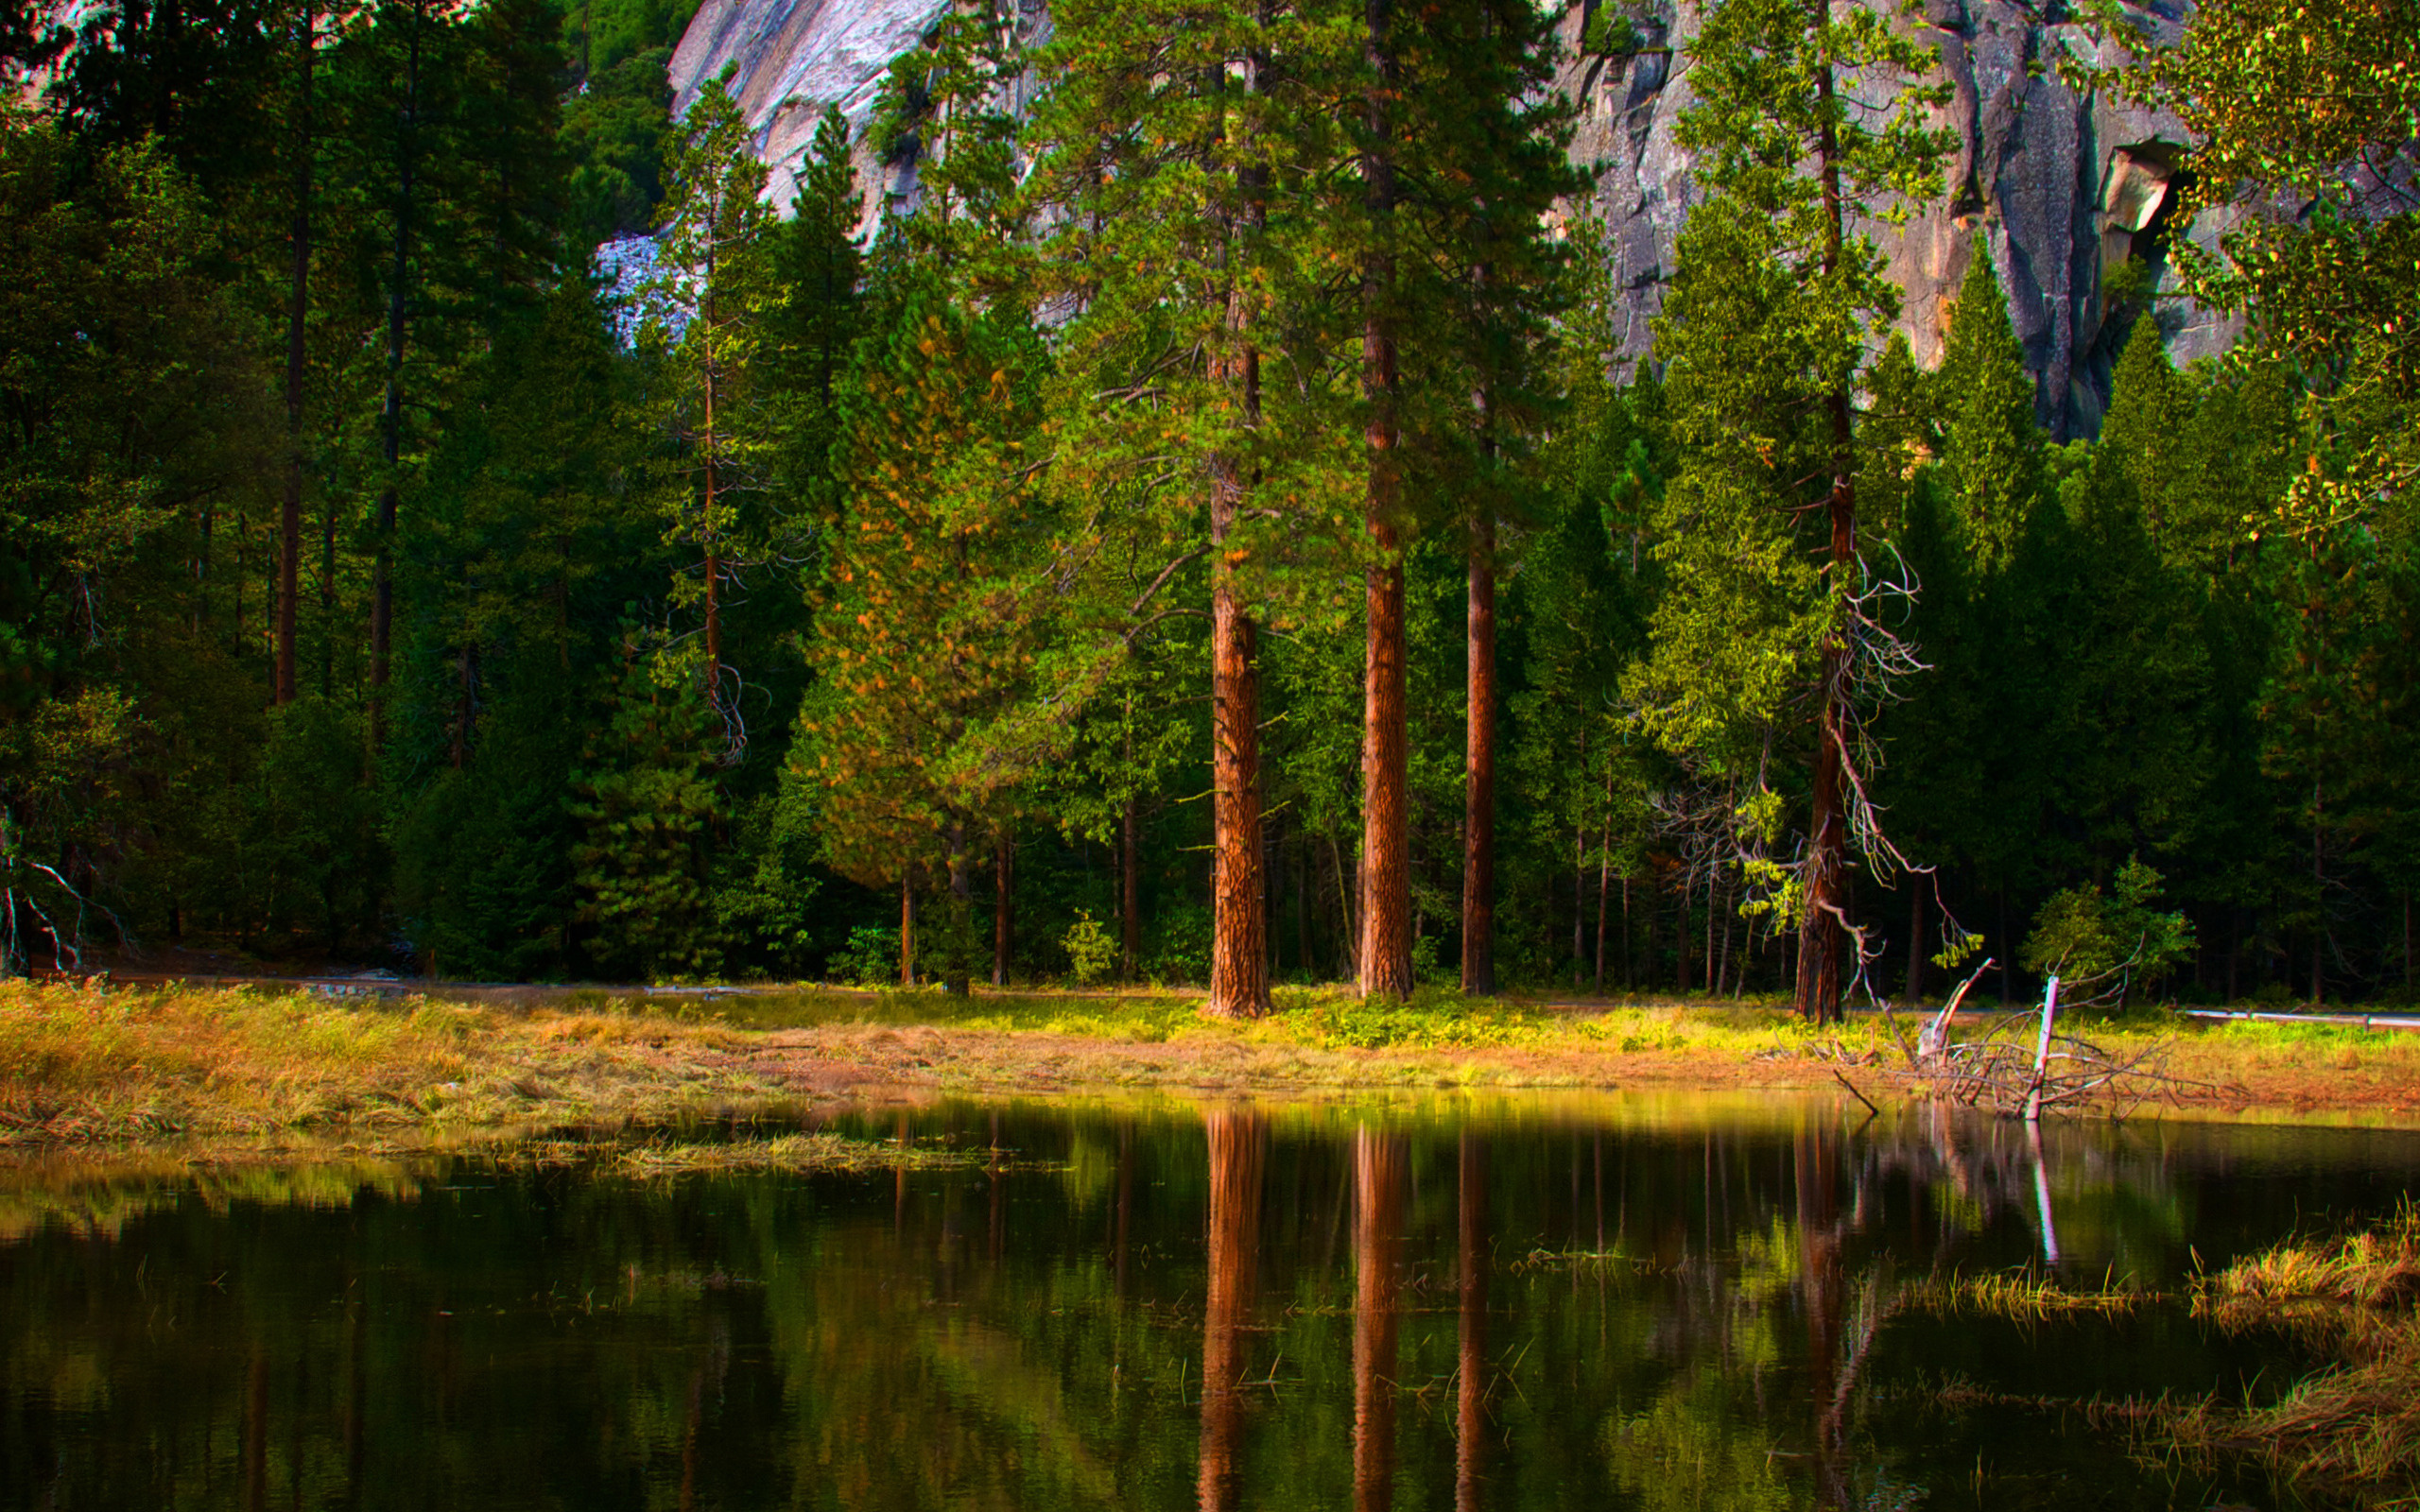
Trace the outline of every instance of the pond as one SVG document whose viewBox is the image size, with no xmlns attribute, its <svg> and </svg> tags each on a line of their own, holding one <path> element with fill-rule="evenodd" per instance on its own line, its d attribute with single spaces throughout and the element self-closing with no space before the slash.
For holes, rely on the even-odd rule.
<svg viewBox="0 0 2420 1512">
<path fill-rule="evenodd" d="M 824 1125 L 957 1162 L 818 1176 L 781 1171 L 634 1177 L 612 1154 L 95 1172 L 31 1163 L 0 1174 L 0 1508 L 1392 1508 L 2174 1507 L 2273 1503 L 2262 1483 L 2225 1484 L 2165 1464 L 2114 1400 L 2272 1391 L 2299 1366 L 2287 1341 L 2228 1338 L 2194 1323 L 2174 1294 L 2191 1275 L 2296 1232 L 2393 1209 L 2420 1153 L 2411 1134 L 2143 1123 L 2023 1129 L 1789 1099 L 1674 1097 L 1429 1105 L 956 1104 L 845 1115 Z M 2092 1288 L 2117 1279 L 2168 1297 L 2129 1313 L 2021 1321 L 1925 1302 L 1927 1279 L 2014 1269 Z"/>
</svg>

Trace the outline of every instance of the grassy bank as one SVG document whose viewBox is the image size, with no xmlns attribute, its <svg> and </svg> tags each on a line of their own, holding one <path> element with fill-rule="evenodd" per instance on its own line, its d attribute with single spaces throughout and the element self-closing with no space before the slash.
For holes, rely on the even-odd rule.
<svg viewBox="0 0 2420 1512">
<path fill-rule="evenodd" d="M 68 1143 L 338 1129 L 423 1135 L 604 1123 L 774 1100 L 782 1089 L 727 1066 L 727 1052 L 746 1038 L 730 1027 L 624 1013 L 532 1013 L 420 1001 L 373 1007 L 333 1003 L 307 994 L 244 990 L 119 990 L 13 984 L 0 990 L 0 1143 Z"/>
<path fill-rule="evenodd" d="M 302 990 L 10 984 L 0 988 L 0 1144 L 76 1143 L 303 1132 L 390 1144 L 641 1122 L 826 1100 L 1144 1088 L 1219 1093 L 1302 1093 L 1422 1089 L 1836 1087 L 1839 1074 L 1890 1096 L 1874 1074 L 1899 1053 L 1887 1027 L 1871 1018 L 1811 1033 L 1775 1007 L 1631 1003 L 1574 1007 L 1426 994 L 1408 1005 L 1366 1005 L 1337 991 L 1284 990 L 1272 1018 L 1237 1025 L 1203 1020 L 1194 997 L 1169 992 L 1073 996 L 804 990 L 727 997 L 618 997 L 600 990 L 499 995 L 484 1002 L 332 999 Z M 2312 1122 L 2420 1123 L 2420 1037 L 2287 1024 L 2170 1025 L 2144 1019 L 2087 1030 L 2119 1051 L 2167 1036 L 2170 1070 L 2209 1089 L 2191 1099 L 2195 1111 Z"/>
</svg>

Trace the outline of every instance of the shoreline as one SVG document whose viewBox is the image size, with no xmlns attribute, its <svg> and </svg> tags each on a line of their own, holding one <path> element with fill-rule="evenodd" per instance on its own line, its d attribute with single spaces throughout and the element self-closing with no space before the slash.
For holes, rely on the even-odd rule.
<svg viewBox="0 0 2420 1512">
<path fill-rule="evenodd" d="M 0 986 L 0 1153 L 153 1151 L 214 1142 L 387 1152 L 508 1145 L 556 1131 L 637 1129 L 717 1117 L 800 1117 L 821 1108 L 915 1106 L 951 1097 L 1322 1100 L 1468 1095 L 1816 1093 L 1884 1104 L 1914 1100 L 1889 1074 L 1901 1052 L 1873 1015 L 1816 1033 L 1771 1008 L 1666 1003 L 1574 1006 L 1453 1000 L 1365 1005 L 1340 994 L 1289 988 L 1274 1017 L 1235 1025 L 1202 1019 L 1187 995 L 780 991 L 618 998 L 598 988 L 564 988 L 554 1001 L 451 1001 L 414 992 L 365 1001 L 293 989 L 22 984 Z M 2166 1040 L 2171 1070 L 2208 1088 L 2133 1110 L 2141 1119 L 2370 1128 L 2420 1128 L 2420 1036 L 2347 1026 L 2179 1019 L 2152 1027 L 2120 1021 L 2088 1032 L 2120 1048 Z"/>
</svg>

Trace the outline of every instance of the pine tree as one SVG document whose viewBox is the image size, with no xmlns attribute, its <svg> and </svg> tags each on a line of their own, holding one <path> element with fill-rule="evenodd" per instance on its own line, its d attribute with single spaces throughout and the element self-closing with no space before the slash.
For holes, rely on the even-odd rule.
<svg viewBox="0 0 2420 1512">
<path fill-rule="evenodd" d="M 832 520 L 807 652 L 813 673 L 789 765 L 789 782 L 812 815 L 827 864 L 869 886 L 944 879 L 950 910 L 939 951 L 950 987 L 963 992 L 971 971 L 971 873 L 975 847 L 1005 831 L 1004 799 L 1064 741 L 1054 725 L 1021 719 L 1020 700 L 1049 636 L 1049 575 L 1031 570 L 1051 538 L 1023 453 L 1043 372 L 1038 342 L 1011 317 L 969 318 L 930 286 L 905 294 L 888 314 L 888 329 L 868 343 L 847 403 L 837 461 L 842 506 Z"/>
<path fill-rule="evenodd" d="M 698 558 L 675 577 L 673 603 L 700 610 L 700 642 L 676 653 L 698 670 L 707 701 L 725 721 L 732 756 L 744 746 L 745 729 L 725 661 L 723 610 L 725 595 L 758 551 L 744 505 L 769 482 L 771 424 L 767 398 L 751 382 L 781 294 L 773 276 L 774 215 L 764 198 L 766 169 L 752 153 L 751 131 L 720 79 L 704 87 L 683 119 L 657 277 L 644 290 L 649 315 L 644 339 L 665 353 L 664 403 L 681 449 L 670 465 L 665 502 L 668 541 L 687 545 Z"/>
<path fill-rule="evenodd" d="M 784 404 L 783 467 L 787 490 L 819 513 L 831 508 L 830 454 L 838 419 L 838 390 L 846 376 L 852 347 L 862 330 L 864 264 L 857 229 L 863 207 L 851 159 L 848 128 L 837 110 L 827 110 L 817 129 L 805 172 L 799 180 L 792 219 L 773 233 L 774 277 L 784 293 L 769 323 L 768 349 L 762 356 L 771 389 Z"/>
<path fill-rule="evenodd" d="M 1638 683 L 1658 738 L 1702 761 L 1739 771 L 1804 699 L 1814 707 L 1805 850 L 1782 898 L 1800 926 L 1798 1011 L 1820 1022 L 1839 1014 L 1852 848 L 1883 855 L 1865 792 L 1870 762 L 1858 692 L 1898 657 L 1893 638 L 1869 610 L 1876 588 L 1858 535 L 1855 387 L 1865 332 L 1884 326 L 1898 305 L 1873 243 L 1851 223 L 1933 194 L 1947 141 L 1921 119 L 1942 94 L 1907 86 L 1932 60 L 1876 10 L 1822 0 L 1722 0 L 1706 12 L 1688 76 L 1699 98 L 1680 127 L 1710 193 L 1682 232 L 1679 273 L 1656 330 L 1685 462 L 1666 503 L 1670 593 L 1656 611 L 1657 648 Z"/>
<path fill-rule="evenodd" d="M 1558 60 L 1552 22 L 1527 4 L 1410 9 L 1389 20 L 1378 60 L 1396 77 L 1389 94 L 1402 119 L 1390 126 L 1420 170 L 1393 180 L 1387 215 L 1400 222 L 1389 304 L 1377 307 L 1401 331 L 1388 333 L 1411 358 L 1410 376 L 1388 401 L 1401 417 L 1401 441 L 1372 479 L 1409 490 L 1391 512 L 1370 515 L 1372 529 L 1396 533 L 1460 524 L 1462 530 L 1464 650 L 1462 973 L 1466 991 L 1492 991 L 1496 682 L 1495 636 L 1499 523 L 1520 523 L 1534 487 L 1533 441 L 1551 426 L 1548 322 L 1561 298 L 1564 259 L 1546 229 L 1551 204 L 1580 187 L 1565 160 L 1569 110 L 1547 86 Z M 1394 920 L 1382 909 L 1367 909 L 1379 938 L 1400 926 L 1400 940 L 1370 956 L 1410 977 L 1410 879 L 1407 864 Z M 1381 554 L 1382 598 L 1401 601 L 1401 541 Z M 1374 652 L 1381 616 L 1368 621 Z"/>
<path fill-rule="evenodd" d="M 1079 2 L 1054 9 L 1055 39 L 1038 60 L 1049 92 L 1030 132 L 1039 162 L 1028 191 L 1058 218 L 1045 250 L 1046 290 L 1076 311 L 1063 359 L 1074 397 L 1060 412 L 1060 487 L 1106 501 L 1141 495 L 1166 521 L 1207 517 L 1198 543 L 1179 543 L 1178 558 L 1210 559 L 1214 910 L 1210 1012 L 1256 1017 L 1270 1007 L 1263 850 L 1258 606 L 1279 583 L 1284 545 L 1309 522 L 1293 450 L 1308 438 L 1281 422 L 1301 388 L 1264 381 L 1264 365 L 1282 361 L 1285 324 L 1320 266 L 1305 213 L 1305 171 L 1337 156 L 1310 86 L 1335 75 L 1340 37 L 1305 7 L 1230 0 L 1209 6 Z M 1159 592 L 1155 586 L 1132 607 L 1141 615 Z"/>
<path fill-rule="evenodd" d="M 2036 423 L 2035 384 L 2026 369 L 1985 237 L 1979 235 L 1972 249 L 1937 381 L 1942 420 L 1944 481 L 1957 500 L 1978 564 L 1988 571 L 2007 564 L 2042 487 L 2042 436 Z"/>
</svg>

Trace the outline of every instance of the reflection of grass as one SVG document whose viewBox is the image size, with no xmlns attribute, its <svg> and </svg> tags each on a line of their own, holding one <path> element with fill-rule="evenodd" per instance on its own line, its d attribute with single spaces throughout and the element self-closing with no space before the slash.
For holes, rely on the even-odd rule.
<svg viewBox="0 0 2420 1512">
<path fill-rule="evenodd" d="M 1935 1313 L 1963 1313 L 2027 1322 L 2071 1316 L 2129 1316 L 2147 1303 L 2158 1300 L 2157 1295 L 2121 1287 L 2084 1292 L 2071 1291 L 2052 1281 L 2023 1273 L 1991 1273 L 1982 1275 L 1938 1276 L 1922 1279 L 1903 1288 L 1897 1297 L 1902 1305 Z"/>
<path fill-rule="evenodd" d="M 2282 1329 L 2331 1357 L 2331 1363 L 2265 1406 L 2204 1403 L 2171 1416 L 2167 1435 L 2179 1448 L 2204 1457 L 2243 1456 L 2257 1461 L 2300 1490 L 2372 1508 L 2420 1505 L 2420 1210 L 2408 1201 L 2392 1219 L 2373 1229 L 2328 1241 L 2287 1244 L 2197 1283 L 2193 1311 L 2230 1332 Z"/>
<path fill-rule="evenodd" d="M 1607 1276 L 1646 1273 L 1659 1269 L 1653 1259 L 1618 1250 L 1547 1249 L 1538 1246 L 1512 1263 L 1510 1269 L 1518 1276 L 1547 1272 L 1585 1276 Z"/>
<path fill-rule="evenodd" d="M 981 1150 L 958 1150 L 858 1140 L 824 1131 L 721 1143 L 649 1143 L 625 1151 L 615 1163 L 624 1172 L 644 1176 L 768 1171 L 856 1173 L 904 1168 L 916 1170 L 982 1166 L 989 1153 Z"/>
</svg>

